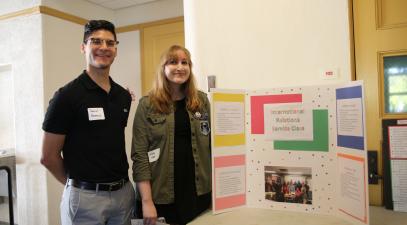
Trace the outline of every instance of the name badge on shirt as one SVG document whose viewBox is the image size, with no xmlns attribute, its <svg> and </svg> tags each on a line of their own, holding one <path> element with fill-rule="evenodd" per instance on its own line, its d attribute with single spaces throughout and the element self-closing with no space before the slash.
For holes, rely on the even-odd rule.
<svg viewBox="0 0 407 225">
<path fill-rule="evenodd" d="M 159 159 L 160 153 L 160 148 L 157 148 L 157 149 L 149 151 L 148 154 L 150 164 L 152 162 L 158 161 L 157 160 Z"/>
<path fill-rule="evenodd" d="M 98 120 L 105 120 L 105 116 L 104 113 L 103 108 L 88 108 L 88 115 L 89 121 Z"/>
</svg>

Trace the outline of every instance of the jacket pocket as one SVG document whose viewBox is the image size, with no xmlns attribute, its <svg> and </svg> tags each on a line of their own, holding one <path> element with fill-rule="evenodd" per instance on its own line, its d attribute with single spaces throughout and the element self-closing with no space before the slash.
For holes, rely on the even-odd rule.
<svg viewBox="0 0 407 225">
<path fill-rule="evenodd" d="M 165 139 L 165 137 L 167 133 L 167 128 L 166 117 L 165 115 L 157 114 L 149 114 L 147 115 L 147 119 L 149 122 L 149 130 L 151 133 L 150 140 L 151 146 L 157 147 L 161 147 L 159 144 L 164 137 Z"/>
</svg>

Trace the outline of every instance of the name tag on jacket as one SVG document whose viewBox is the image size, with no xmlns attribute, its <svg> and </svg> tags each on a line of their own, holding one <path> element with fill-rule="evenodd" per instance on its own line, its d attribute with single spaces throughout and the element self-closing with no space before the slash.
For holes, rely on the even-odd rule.
<svg viewBox="0 0 407 225">
<path fill-rule="evenodd" d="M 149 151 L 148 154 L 150 164 L 152 162 L 158 161 L 157 160 L 159 159 L 160 153 L 160 148 L 157 148 L 157 149 Z"/>
</svg>

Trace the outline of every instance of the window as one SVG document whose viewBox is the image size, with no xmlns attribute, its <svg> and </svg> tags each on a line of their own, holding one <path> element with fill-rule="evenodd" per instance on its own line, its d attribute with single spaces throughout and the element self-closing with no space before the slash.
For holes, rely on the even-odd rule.
<svg viewBox="0 0 407 225">
<path fill-rule="evenodd" d="M 384 110 L 385 114 L 403 114 L 407 113 L 407 55 L 399 55 L 395 56 L 383 56 L 383 71 L 384 83 L 383 87 L 384 101 Z"/>
</svg>

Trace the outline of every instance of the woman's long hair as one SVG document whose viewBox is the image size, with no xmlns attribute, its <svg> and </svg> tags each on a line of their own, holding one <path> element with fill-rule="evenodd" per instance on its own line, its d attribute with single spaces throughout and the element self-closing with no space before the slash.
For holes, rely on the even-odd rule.
<svg viewBox="0 0 407 225">
<path fill-rule="evenodd" d="M 182 50 L 187 57 L 188 64 L 190 69 L 190 75 L 188 79 L 181 87 L 183 92 L 186 97 L 186 105 L 188 109 L 193 112 L 197 111 L 201 108 L 201 103 L 198 96 L 198 91 L 196 87 L 196 83 L 194 75 L 192 71 L 192 66 L 191 55 L 189 51 L 185 48 L 181 46 L 177 45 L 173 45 L 163 53 L 160 59 L 160 63 L 156 73 L 156 78 L 153 83 L 153 87 L 149 93 L 150 100 L 154 107 L 157 112 L 164 113 L 170 113 L 173 102 L 171 95 L 171 90 L 169 82 L 166 77 L 165 72 L 165 67 L 168 62 L 172 60 L 178 60 L 177 51 Z"/>
</svg>

